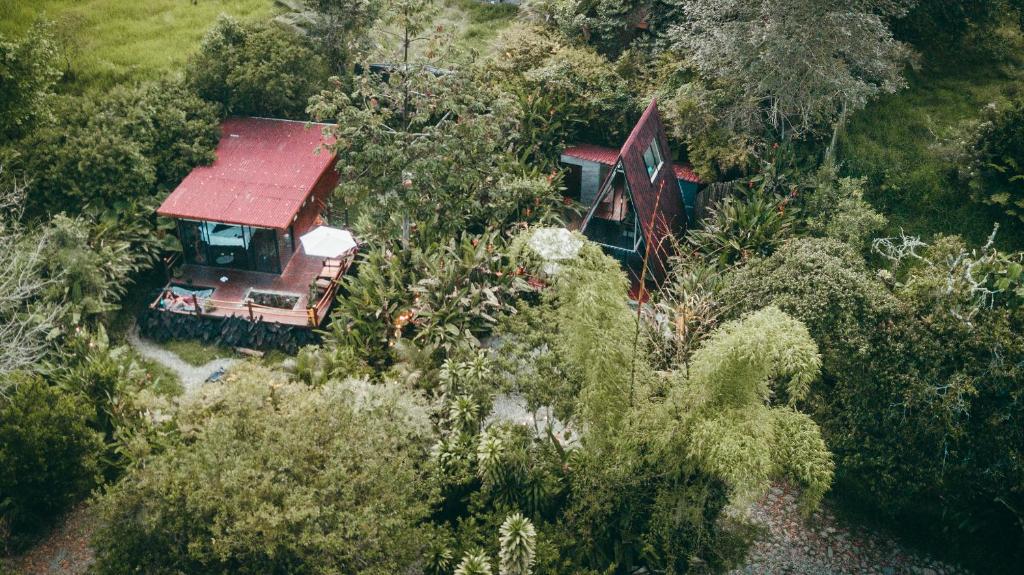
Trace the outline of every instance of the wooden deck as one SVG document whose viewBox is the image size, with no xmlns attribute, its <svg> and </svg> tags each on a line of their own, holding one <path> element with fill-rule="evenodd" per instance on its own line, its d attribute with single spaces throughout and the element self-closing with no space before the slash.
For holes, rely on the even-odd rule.
<svg viewBox="0 0 1024 575">
<path fill-rule="evenodd" d="M 149 307 L 167 312 L 217 317 L 240 316 L 255 320 L 297 326 L 316 327 L 322 324 L 337 290 L 339 281 L 354 260 L 354 253 L 339 260 L 330 261 L 324 258 L 307 256 L 301 249 L 292 257 L 282 275 L 205 266 L 181 265 L 159 297 Z M 299 299 L 291 309 L 263 306 L 250 302 L 249 295 L 252 290 L 295 296 Z M 189 289 L 207 288 L 214 290 L 210 296 L 175 301 L 169 297 L 169 290 L 174 286 Z M 311 292 L 310 285 L 319 280 L 320 287 L 314 301 L 310 301 Z"/>
</svg>

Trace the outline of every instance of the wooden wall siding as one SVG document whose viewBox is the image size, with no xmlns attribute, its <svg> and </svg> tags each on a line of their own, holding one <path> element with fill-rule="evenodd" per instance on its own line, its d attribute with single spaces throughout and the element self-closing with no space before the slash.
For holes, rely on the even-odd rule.
<svg viewBox="0 0 1024 575">
<path fill-rule="evenodd" d="M 306 205 L 300 209 L 292 225 L 295 235 L 293 239 L 296 253 L 300 247 L 300 237 L 312 229 L 318 216 L 324 215 L 331 194 L 339 181 L 339 174 L 332 169 L 322 174 L 306 200 Z M 283 236 L 289 230 L 278 230 L 278 239 L 279 253 L 281 260 L 281 270 L 285 269 L 292 255 L 287 241 Z"/>
<path fill-rule="evenodd" d="M 700 226 L 702 221 L 710 214 L 710 210 L 716 207 L 718 203 L 726 197 L 732 195 L 736 185 L 736 182 L 716 182 L 710 184 L 701 190 L 697 194 L 694 212 L 695 220 L 694 225 Z"/>
</svg>

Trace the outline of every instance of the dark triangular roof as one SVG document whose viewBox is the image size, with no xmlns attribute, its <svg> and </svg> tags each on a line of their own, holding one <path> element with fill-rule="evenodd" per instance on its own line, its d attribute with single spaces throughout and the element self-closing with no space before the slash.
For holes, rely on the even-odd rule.
<svg viewBox="0 0 1024 575">
<path fill-rule="evenodd" d="M 665 276 L 667 259 L 671 252 L 669 237 L 675 233 L 681 233 L 686 227 L 685 207 L 683 203 L 664 127 L 658 111 L 656 101 L 652 101 L 635 126 L 620 151 L 617 159 L 613 165 L 621 165 L 632 196 L 632 201 L 645 243 L 651 247 L 648 268 L 652 278 L 659 282 Z M 659 148 L 663 157 L 663 164 L 652 181 L 642 157 L 653 139 L 657 139 Z M 616 172 L 613 168 L 601 186 L 598 199 L 590 209 L 581 228 L 584 233 L 600 202 L 601 197 L 612 182 Z"/>
</svg>

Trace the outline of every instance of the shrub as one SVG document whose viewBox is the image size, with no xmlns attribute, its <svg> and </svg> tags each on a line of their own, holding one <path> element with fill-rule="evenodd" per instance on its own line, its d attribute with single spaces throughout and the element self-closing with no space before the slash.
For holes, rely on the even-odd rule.
<svg viewBox="0 0 1024 575">
<path fill-rule="evenodd" d="M 50 25 L 43 23 L 38 23 L 30 29 L 26 35 L 17 41 L 8 41 L 0 33 L 0 142 L 28 132 L 32 123 L 46 113 L 48 100 L 52 95 L 54 85 L 61 75 L 57 62 L 58 53 Z"/>
<path fill-rule="evenodd" d="M 338 306 L 332 315 L 331 336 L 336 342 L 358 349 L 374 349 L 367 360 L 379 368 L 391 361 L 392 347 L 398 340 L 407 339 L 426 349 L 447 353 L 490 333 L 501 314 L 511 311 L 515 299 L 532 288 L 515 273 L 515 268 L 503 249 L 501 238 L 496 232 L 477 236 L 467 234 L 440 244 L 404 248 L 397 242 L 375 248 L 360 255 L 359 274 L 346 277 L 343 287 L 347 293 L 338 299 Z"/>
<path fill-rule="evenodd" d="M 43 527 L 89 491 L 98 480 L 98 459 L 102 449 L 102 436 L 90 428 L 91 406 L 80 396 L 48 385 L 38 377 L 4 376 L 19 379 L 9 386 L 10 397 L 0 397 L 0 527 L 6 524 L 16 543 L 23 536 Z"/>
<path fill-rule="evenodd" d="M 314 94 L 328 74 L 322 59 L 309 47 L 301 37 L 270 24 L 242 24 L 227 16 L 221 16 L 205 37 L 198 53 L 189 60 L 186 71 L 187 81 L 203 99 L 221 104 L 226 114 L 305 119 L 307 100 Z"/>
<path fill-rule="evenodd" d="M 627 83 L 609 61 L 591 49 L 566 45 L 538 28 L 514 27 L 502 34 L 494 55 L 485 70 L 497 76 L 507 91 L 516 96 L 522 120 L 518 140 L 523 144 L 519 155 L 542 163 L 557 157 L 564 144 L 586 141 L 619 145 L 630 129 L 632 116 L 637 113 Z"/>
<path fill-rule="evenodd" d="M 966 172 L 973 199 L 982 203 L 998 206 L 1010 215 L 1024 221 L 1024 98 L 1002 109 L 990 106 L 985 109 L 983 119 L 970 140 L 968 153 L 970 159 Z"/>
<path fill-rule="evenodd" d="M 880 231 L 886 225 L 886 218 L 874 209 L 863 197 L 866 179 L 847 178 L 835 179 L 829 170 L 824 170 L 819 176 L 810 190 L 801 199 L 807 228 L 813 234 L 834 239 L 856 248 L 864 249 L 872 235 Z"/>
<path fill-rule="evenodd" d="M 132 202 L 150 199 L 160 191 L 173 188 L 194 166 L 211 162 L 219 134 L 219 120 L 215 108 L 176 83 L 156 82 L 133 87 L 119 87 L 106 93 L 64 97 L 56 104 L 54 114 L 60 120 L 45 123 L 17 144 L 23 152 L 15 168 L 31 177 L 27 211 L 33 216 L 60 211 L 76 214 L 89 207 L 117 212 L 128 211 Z"/>
<path fill-rule="evenodd" d="M 729 196 L 712 209 L 711 216 L 704 220 L 701 228 L 693 230 L 688 234 L 688 240 L 695 249 L 709 259 L 727 265 L 748 260 L 756 256 L 768 255 L 792 233 L 794 220 L 787 208 L 787 202 L 765 192 L 757 192 L 746 196 Z"/>
<path fill-rule="evenodd" d="M 332 382 L 319 389 L 288 381 L 276 372 L 252 365 L 240 368 L 205 389 L 203 397 L 179 414 L 179 440 L 110 488 L 101 497 L 97 508 L 102 522 L 94 538 L 98 573 L 166 572 L 301 573 L 405 573 L 422 558 L 431 536 L 423 524 L 432 502 L 432 489 L 417 462 L 425 460 L 430 428 L 425 404 L 395 388 L 356 381 Z"/>
<path fill-rule="evenodd" d="M 926 535 L 962 553 L 988 571 L 1005 568 L 1020 556 L 1019 525 L 1020 459 L 1024 444 L 1019 427 L 1009 423 L 1021 417 L 1018 401 L 1006 399 L 1019 395 L 1024 348 L 1018 335 L 1023 321 L 1017 297 L 1009 293 L 978 299 L 971 282 L 963 280 L 971 259 L 981 262 L 976 271 L 1002 261 L 1008 270 L 1015 262 L 974 255 L 945 240 L 928 249 L 921 248 L 911 270 L 898 270 L 904 282 L 897 282 L 887 272 L 888 285 L 870 274 L 861 256 L 850 247 L 830 239 L 792 239 L 770 257 L 757 260 L 731 274 L 721 297 L 737 303 L 736 314 L 771 303 L 805 322 L 822 353 L 823 379 L 812 387 L 806 404 L 835 457 L 837 491 L 846 501 L 853 501 L 892 521 L 917 538 Z M 988 288 L 997 288 L 1005 273 L 995 270 Z"/>
</svg>

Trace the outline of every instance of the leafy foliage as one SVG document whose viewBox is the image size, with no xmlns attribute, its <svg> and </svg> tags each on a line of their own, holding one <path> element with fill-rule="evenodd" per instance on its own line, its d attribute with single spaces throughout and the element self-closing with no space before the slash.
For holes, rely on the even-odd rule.
<svg viewBox="0 0 1024 575">
<path fill-rule="evenodd" d="M 310 28 L 320 47 L 320 51 L 334 74 L 341 76 L 348 74 L 357 57 L 368 51 L 370 42 L 369 33 L 371 27 L 381 17 L 383 3 L 373 0 L 313 0 L 307 4 L 316 15 Z"/>
<path fill-rule="evenodd" d="M 937 537 L 980 560 L 983 549 L 1013 548 L 1017 484 L 1014 469 L 1022 443 L 1016 429 L 1005 425 L 1016 418 L 1016 400 L 1004 401 L 1019 394 L 1020 340 L 1009 335 L 1021 321 L 1015 285 L 1008 283 L 994 298 L 980 297 L 977 288 L 997 290 L 1013 266 L 1014 258 L 992 253 L 972 253 L 956 242 L 944 240 L 903 260 L 899 280 L 890 272 L 881 274 L 889 284 L 872 275 L 856 251 L 831 240 L 805 239 L 790 241 L 772 256 L 737 271 L 721 297 L 738 302 L 736 314 L 770 302 L 805 322 L 822 352 L 822 384 L 813 386 L 806 402 L 836 458 L 836 480 L 839 493 L 918 531 Z M 986 556 L 986 565 L 999 564 Z"/>
<path fill-rule="evenodd" d="M 27 132 L 34 121 L 47 114 L 47 103 L 53 92 L 54 85 L 61 75 L 57 62 L 58 52 L 51 25 L 42 21 L 35 24 L 22 38 L 12 42 L 0 35 L 0 143 L 5 139 L 13 139 Z"/>
<path fill-rule="evenodd" d="M 982 119 L 968 143 L 969 163 L 965 170 L 973 199 L 983 203 L 997 206 L 1011 216 L 1024 221 L 1024 98 L 1000 110 L 994 104 L 986 108 Z"/>
<path fill-rule="evenodd" d="M 698 98 L 717 110 L 729 130 L 757 135 L 768 133 L 773 137 L 800 136 L 843 123 L 847 113 L 862 108 L 873 96 L 894 92 L 905 85 L 901 71 L 908 55 L 906 47 L 894 40 L 884 18 L 905 12 L 905 5 L 885 0 L 850 3 L 833 0 L 777 0 L 770 2 L 751 0 L 723 3 L 712 0 L 695 0 L 684 5 L 685 19 L 673 33 L 678 52 L 706 83 L 697 88 L 705 92 Z"/>
<path fill-rule="evenodd" d="M 226 114 L 303 119 L 306 103 L 327 77 L 326 68 L 320 56 L 307 46 L 302 38 L 270 24 L 242 24 L 230 17 L 222 15 L 204 38 L 199 51 L 188 63 L 186 71 L 187 83 L 204 99 L 221 104 Z"/>
<path fill-rule="evenodd" d="M 826 167 L 821 170 L 813 180 L 810 189 L 800 199 L 802 211 L 806 217 L 805 224 L 809 232 L 813 234 L 835 239 L 856 248 L 866 246 L 870 238 L 884 227 L 887 222 L 885 218 L 863 199 L 863 195 L 867 180 L 850 178 L 835 178 L 833 170 Z"/>
<path fill-rule="evenodd" d="M 466 341 L 473 341 L 491 331 L 501 313 L 512 311 L 512 303 L 520 293 L 532 290 L 516 273 L 516 268 L 503 252 L 499 235 L 491 233 L 481 236 L 463 235 L 442 245 L 430 244 L 423 248 L 416 246 L 403 249 L 395 241 L 389 248 L 382 246 L 360 255 L 359 274 L 345 278 L 345 295 L 340 298 L 332 320 L 331 335 L 334 340 L 357 349 L 379 349 L 379 353 L 369 355 L 373 363 L 386 362 L 392 345 L 399 339 L 410 339 L 422 348 L 450 352 Z"/>
<path fill-rule="evenodd" d="M 432 493 L 415 461 L 422 460 L 429 429 L 425 408 L 414 399 L 391 388 L 379 388 L 360 381 L 334 382 L 316 390 L 287 381 L 277 373 L 251 366 L 235 371 L 179 416 L 180 440 L 106 492 L 99 503 L 103 523 L 94 540 L 99 573 L 178 570 L 252 573 L 279 571 L 314 573 L 399 573 L 420 560 L 430 536 L 420 524 L 428 512 Z"/>
<path fill-rule="evenodd" d="M 540 29 L 529 27 L 513 27 L 499 37 L 496 51 L 484 68 L 485 78 L 501 83 L 502 89 L 515 97 L 521 120 L 519 140 L 521 158 L 543 163 L 551 162 L 566 144 L 586 141 L 613 143 L 623 139 L 632 125 L 629 120 L 638 113 L 625 80 L 608 60 L 590 49 L 566 45 Z"/>
<path fill-rule="evenodd" d="M 769 254 L 792 233 L 794 220 L 787 208 L 787 201 L 762 192 L 756 192 L 745 196 L 728 196 L 711 210 L 711 215 L 703 221 L 703 226 L 690 232 L 687 239 L 699 253 L 724 265 L 745 261 L 755 256 Z"/>
<path fill-rule="evenodd" d="M 771 477 L 789 476 L 807 487 L 803 493 L 805 508 L 814 509 L 828 489 L 832 479 L 832 461 L 815 424 L 806 416 L 789 408 L 770 408 L 771 403 L 784 401 L 791 407 L 804 398 L 819 373 L 821 362 L 816 346 L 803 324 L 774 308 L 766 308 L 737 321 L 724 324 L 709 336 L 693 358 L 683 384 L 673 388 L 663 409 L 675 420 L 674 424 L 660 419 L 658 427 L 675 430 L 662 448 L 672 451 L 681 447 L 707 472 L 724 480 L 735 500 L 746 503 L 767 490 Z"/>
<path fill-rule="evenodd" d="M 3 387 L 14 389 L 9 397 L 0 397 L 0 522 L 0 527 L 5 536 L 0 543 L 6 545 L 6 536 L 13 533 L 16 539 L 45 526 L 93 487 L 98 479 L 102 437 L 90 427 L 91 407 L 81 396 L 70 394 L 48 384 L 38 377 L 26 375 L 3 375 Z"/>
<path fill-rule="evenodd" d="M 531 521 L 518 512 L 508 516 L 500 528 L 500 552 L 499 575 L 530 575 L 535 555 L 535 549 L 536 531 Z"/>
<path fill-rule="evenodd" d="M 36 129 L 17 145 L 25 151 L 18 160 L 17 171 L 31 175 L 28 212 L 36 216 L 59 211 L 77 214 L 89 207 L 99 211 L 132 211 L 134 202 L 146 201 L 158 192 L 174 186 L 195 166 L 211 162 L 219 134 L 216 110 L 178 84 L 159 82 L 132 87 L 121 87 L 103 94 L 61 98 L 53 112 L 61 120 L 48 122 Z"/>
</svg>

